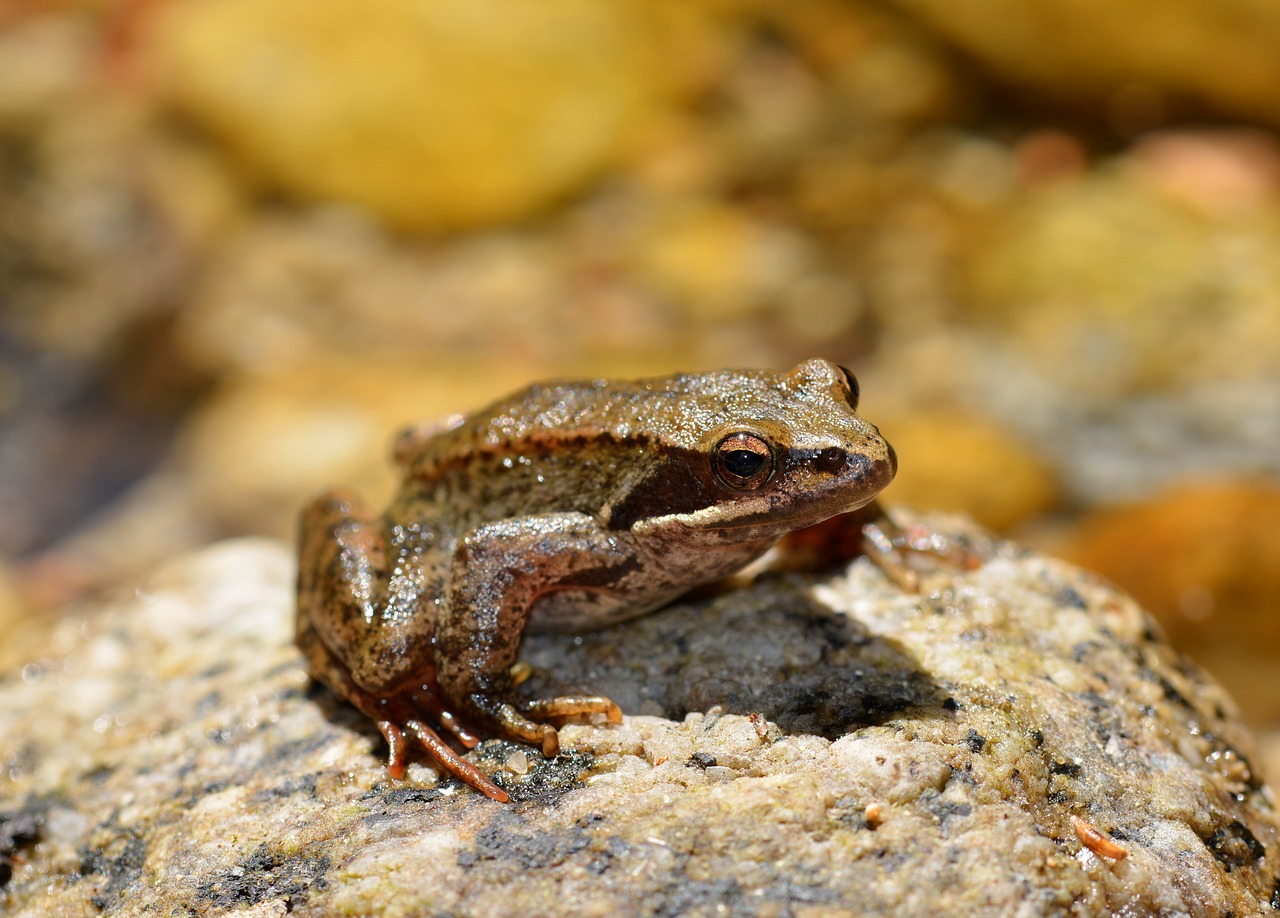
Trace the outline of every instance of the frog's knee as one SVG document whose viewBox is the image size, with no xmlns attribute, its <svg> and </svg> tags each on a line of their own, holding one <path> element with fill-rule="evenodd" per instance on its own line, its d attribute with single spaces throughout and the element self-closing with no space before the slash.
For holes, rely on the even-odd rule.
<svg viewBox="0 0 1280 918">
<path fill-rule="evenodd" d="M 332 489 L 318 496 L 305 507 L 301 516 L 301 528 L 304 535 L 310 532 L 332 528 L 337 524 L 354 516 L 364 516 L 364 504 L 357 493 L 349 489 Z"/>
</svg>

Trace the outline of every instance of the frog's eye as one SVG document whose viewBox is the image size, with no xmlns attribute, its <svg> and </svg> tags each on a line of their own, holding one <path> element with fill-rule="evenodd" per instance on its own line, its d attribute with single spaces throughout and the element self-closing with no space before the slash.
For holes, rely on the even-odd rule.
<svg viewBox="0 0 1280 918">
<path fill-rule="evenodd" d="M 852 372 L 844 366 L 839 367 L 843 375 L 849 391 L 849 401 L 851 406 L 856 410 L 859 401 L 860 393 L 860 388 L 856 378 Z"/>
<path fill-rule="evenodd" d="M 754 433 L 740 432 L 726 436 L 715 446 L 712 456 L 712 465 L 716 475 L 723 483 L 736 490 L 753 490 L 765 484 L 772 476 L 774 469 L 774 458 L 773 449 L 767 441 Z"/>
</svg>

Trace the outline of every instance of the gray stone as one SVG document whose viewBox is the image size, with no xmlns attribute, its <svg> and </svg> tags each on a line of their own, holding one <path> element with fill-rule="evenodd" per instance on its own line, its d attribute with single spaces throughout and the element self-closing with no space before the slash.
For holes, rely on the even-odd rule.
<svg viewBox="0 0 1280 918">
<path fill-rule="evenodd" d="M 310 684 L 292 640 L 292 562 L 286 546 L 262 540 L 224 543 L 168 566 L 130 597 L 8 642 L 0 682 L 0 908 L 12 915 L 632 915 L 716 914 L 747 915 L 1260 915 L 1280 896 L 1280 819 L 1252 762 L 1251 742 L 1223 691 L 1163 641 L 1133 602 L 1085 572 L 985 536 L 957 520 L 929 518 L 928 525 L 969 543 L 974 570 L 926 554 L 907 559 L 921 571 L 919 591 L 903 591 L 865 559 L 828 573 L 767 572 L 619 627 L 580 636 L 538 635 L 526 641 L 530 694 L 585 690 L 612 695 L 628 715 L 623 725 L 577 724 L 562 729 L 563 755 L 549 763 L 531 748 L 490 740 L 472 754 L 514 796 L 512 805 L 495 804 L 416 761 L 403 783 L 386 778 L 380 737 L 356 712 Z M 1083 845 L 1072 816 L 1101 832 L 1103 844 Z M 1128 857 L 1106 857 L 1108 840 Z"/>
</svg>

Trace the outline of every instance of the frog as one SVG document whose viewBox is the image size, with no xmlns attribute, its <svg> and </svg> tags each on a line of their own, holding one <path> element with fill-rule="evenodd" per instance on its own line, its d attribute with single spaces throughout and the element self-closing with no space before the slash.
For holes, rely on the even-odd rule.
<svg viewBox="0 0 1280 918">
<path fill-rule="evenodd" d="M 401 433 L 393 453 L 402 480 L 387 509 L 377 515 L 350 489 L 326 491 L 304 509 L 300 521 L 296 640 L 312 676 L 373 721 L 388 746 L 387 773 L 403 780 L 411 743 L 441 769 L 490 799 L 506 803 L 510 795 L 463 755 L 486 736 L 529 744 L 550 759 L 559 753 L 558 725 L 583 716 L 620 724 L 620 707 L 603 695 L 517 700 L 518 650 L 526 629 L 573 632 L 613 625 L 658 609 L 691 590 L 723 579 L 759 558 L 785 536 L 869 505 L 897 474 L 897 455 L 875 426 L 857 414 L 859 387 L 853 372 L 826 359 L 810 359 L 789 370 L 734 369 L 633 380 L 594 379 L 541 382 L 436 428 L 424 424 Z"/>
</svg>

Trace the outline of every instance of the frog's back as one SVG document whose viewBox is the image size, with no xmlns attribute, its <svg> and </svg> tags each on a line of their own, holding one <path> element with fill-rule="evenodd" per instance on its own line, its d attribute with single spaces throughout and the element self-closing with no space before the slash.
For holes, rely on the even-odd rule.
<svg viewBox="0 0 1280 918">
<path fill-rule="evenodd" d="M 432 505 L 436 516 L 453 518 L 460 528 L 505 518 L 557 512 L 582 512 L 602 519 L 660 465 L 691 485 L 703 471 L 708 436 L 733 419 L 751 419 L 754 424 L 775 421 L 779 439 L 790 429 L 809 429 L 815 425 L 793 415 L 802 403 L 796 375 L 764 370 L 724 370 L 629 381 L 608 380 L 558 381 L 535 384 L 466 417 L 452 427 L 421 442 L 404 460 L 407 476 L 400 500 Z M 696 503 L 701 493 L 686 495 Z"/>
<path fill-rule="evenodd" d="M 679 393 L 654 381 L 624 382 L 596 380 L 540 383 L 474 413 L 427 440 L 407 459 L 405 492 L 400 499 L 429 500 L 439 514 L 451 516 L 463 528 L 502 518 L 553 512 L 580 512 L 598 516 L 613 496 L 626 486 L 627 476 L 641 474 L 662 446 L 662 419 Z"/>
</svg>

